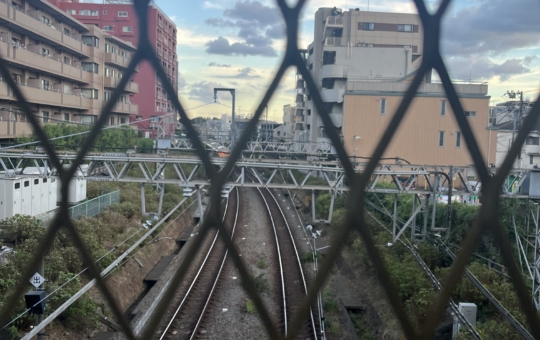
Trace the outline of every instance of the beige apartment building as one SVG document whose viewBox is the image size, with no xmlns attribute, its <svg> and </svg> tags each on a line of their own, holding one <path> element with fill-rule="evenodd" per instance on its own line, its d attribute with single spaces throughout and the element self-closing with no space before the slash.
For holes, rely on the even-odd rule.
<svg viewBox="0 0 540 340">
<path fill-rule="evenodd" d="M 11 75 L 31 105 L 34 114 L 44 123 L 68 122 L 75 124 L 94 124 L 103 107 L 120 81 L 130 61 L 130 57 L 135 50 L 133 45 L 107 33 L 93 25 L 86 25 L 46 1 L 38 0 L 1 0 L 0 5 L 0 54 L 8 64 Z M 0 79 L 0 140 L 6 140 L 17 136 L 31 134 L 32 129 L 24 113 L 19 110 L 13 91 L 7 85 L 4 79 Z M 119 100 L 114 106 L 108 124 L 113 125 L 129 123 L 131 116 L 135 120 L 138 113 L 138 107 L 130 102 L 130 95 L 138 93 L 138 84 L 129 81 Z"/>
<path fill-rule="evenodd" d="M 305 54 L 307 66 L 316 83 L 338 133 L 342 134 L 344 111 L 343 106 L 344 96 L 348 82 L 361 80 L 368 81 L 395 81 L 416 70 L 420 66 L 423 44 L 423 31 L 419 17 L 415 14 L 372 12 L 361 11 L 357 9 L 344 10 L 337 8 L 321 8 L 315 13 L 314 24 L 314 40 L 308 47 Z M 297 78 L 295 140 L 300 142 L 331 143 L 323 123 L 301 76 Z"/>
<path fill-rule="evenodd" d="M 443 165 L 465 166 L 473 164 L 464 139 L 445 94 L 441 84 L 423 82 L 407 113 L 383 157 L 398 157 L 417 165 Z M 343 135 L 344 144 L 349 155 L 365 157 L 371 156 L 411 83 L 410 82 L 350 82 L 345 93 Z M 497 132 L 488 129 L 489 109 L 489 98 L 487 94 L 488 86 L 483 84 L 455 84 L 468 120 L 484 158 L 485 164 L 494 164 L 497 145 Z M 387 160 L 382 163 L 394 163 L 394 160 Z"/>
</svg>

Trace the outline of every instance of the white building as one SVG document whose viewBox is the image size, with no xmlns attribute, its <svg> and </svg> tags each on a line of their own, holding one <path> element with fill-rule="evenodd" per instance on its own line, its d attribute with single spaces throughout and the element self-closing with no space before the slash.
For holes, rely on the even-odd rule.
<svg viewBox="0 0 540 340">
<path fill-rule="evenodd" d="M 305 52 L 306 62 L 338 133 L 342 135 L 343 115 L 343 97 L 350 81 L 386 82 L 398 80 L 412 74 L 420 66 L 423 46 L 423 33 L 419 17 L 414 14 L 366 12 L 354 8 L 344 12 L 336 8 L 320 8 L 315 14 L 314 40 Z M 323 123 L 301 76 L 297 74 L 297 86 L 295 124 L 294 129 L 295 141 L 305 141 L 315 143 L 330 143 Z M 432 76 L 428 76 L 426 81 L 430 81 Z"/>
</svg>

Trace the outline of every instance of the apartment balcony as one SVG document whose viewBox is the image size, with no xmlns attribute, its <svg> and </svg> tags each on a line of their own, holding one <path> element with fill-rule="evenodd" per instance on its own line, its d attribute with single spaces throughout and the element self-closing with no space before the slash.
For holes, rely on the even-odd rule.
<svg viewBox="0 0 540 340">
<path fill-rule="evenodd" d="M 324 41 L 324 46 L 332 46 L 337 47 L 346 46 L 346 44 L 345 40 L 341 37 L 326 37 Z"/>
<path fill-rule="evenodd" d="M 17 137 L 24 135 L 33 135 L 33 129 L 30 123 L 26 122 L 13 121 L 5 120 L 0 120 L 0 138 L 5 139 Z"/>
<path fill-rule="evenodd" d="M 117 88 L 121 80 L 121 78 L 111 77 L 104 77 L 104 87 L 106 88 L 110 88 L 114 89 Z M 124 89 L 127 92 L 134 93 L 138 93 L 139 91 L 139 87 L 137 83 L 130 81 L 129 81 Z"/>
<path fill-rule="evenodd" d="M 113 107 L 112 112 L 118 113 L 131 114 L 138 114 L 138 105 L 127 102 L 117 102 L 115 106 Z"/>
<path fill-rule="evenodd" d="M 78 39 L 78 36 L 72 36 L 62 33 L 63 23 L 56 23 L 48 24 L 41 21 L 41 11 L 37 10 L 31 11 L 23 11 L 0 1 L 0 21 L 7 21 L 14 31 L 26 34 L 39 35 L 42 39 L 46 40 L 51 44 L 68 50 L 72 53 L 87 57 L 92 50 L 92 48 L 85 45 Z"/>
<path fill-rule="evenodd" d="M 328 16 L 326 19 L 326 27 L 343 27 L 343 16 Z"/>
<path fill-rule="evenodd" d="M 29 68 L 37 72 L 41 72 L 51 74 L 56 77 L 64 78 L 81 83 L 88 83 L 92 81 L 93 77 L 79 67 L 72 66 L 61 61 L 53 56 L 44 56 L 39 51 L 40 45 L 29 45 L 24 48 L 20 46 L 16 48 L 0 39 L 0 54 L 9 62 L 16 65 L 20 65 L 25 68 Z"/>
<path fill-rule="evenodd" d="M 58 89 L 50 88 L 49 90 L 43 89 L 37 84 L 18 84 L 23 94 L 30 103 L 60 107 L 71 108 L 81 110 L 101 110 L 101 102 L 97 100 L 86 98 L 79 93 L 63 93 Z M 16 100 L 13 92 L 5 82 L 0 82 L 0 99 L 9 100 Z"/>
<path fill-rule="evenodd" d="M 322 66 L 321 75 L 323 79 L 326 78 L 346 78 L 345 69 L 343 65 L 329 64 L 331 65 L 324 65 Z"/>
<path fill-rule="evenodd" d="M 115 53 L 105 53 L 104 61 L 108 64 L 125 69 L 128 68 L 131 58 L 127 57 L 124 57 Z M 138 65 L 135 70 L 136 71 L 138 71 Z"/>
<path fill-rule="evenodd" d="M 524 152 L 528 155 L 540 155 L 540 145 L 524 145 L 523 150 L 524 148 Z"/>
<path fill-rule="evenodd" d="M 339 89 L 322 89 L 321 92 L 321 96 L 324 102 L 335 102 L 339 103 L 343 102 L 343 97 L 345 90 L 343 89 L 337 88 Z"/>
</svg>

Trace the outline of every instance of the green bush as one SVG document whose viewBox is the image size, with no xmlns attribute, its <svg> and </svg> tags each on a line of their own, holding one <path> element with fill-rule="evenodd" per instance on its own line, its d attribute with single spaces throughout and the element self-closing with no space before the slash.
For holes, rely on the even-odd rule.
<svg viewBox="0 0 540 340">
<path fill-rule="evenodd" d="M 251 314 L 252 314 L 256 313 L 256 308 L 254 303 L 251 299 L 247 299 L 246 302 L 246 311 Z"/>
</svg>

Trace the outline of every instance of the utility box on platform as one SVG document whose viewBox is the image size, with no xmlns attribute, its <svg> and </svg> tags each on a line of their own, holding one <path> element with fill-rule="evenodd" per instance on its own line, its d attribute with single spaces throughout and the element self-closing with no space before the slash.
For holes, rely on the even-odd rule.
<svg viewBox="0 0 540 340">
<path fill-rule="evenodd" d="M 540 198 L 540 169 L 535 169 L 530 171 L 530 172 L 523 182 L 521 188 L 521 193 L 526 195 L 533 196 L 530 198 Z"/>
<path fill-rule="evenodd" d="M 476 325 L 477 308 L 476 304 L 472 303 L 461 303 L 460 301 L 458 308 L 460 312 L 474 328 Z M 459 333 L 461 326 L 463 326 L 457 317 L 458 316 L 454 316 L 455 320 L 454 321 L 453 338 L 457 337 L 458 332 Z"/>
</svg>

